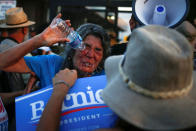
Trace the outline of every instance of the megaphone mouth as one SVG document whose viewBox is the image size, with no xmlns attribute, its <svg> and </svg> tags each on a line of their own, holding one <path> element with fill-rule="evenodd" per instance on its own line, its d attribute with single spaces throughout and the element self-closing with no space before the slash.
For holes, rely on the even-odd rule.
<svg viewBox="0 0 196 131">
<path fill-rule="evenodd" d="M 140 24 L 141 25 L 151 25 L 149 24 L 162 25 L 168 27 L 173 28 L 177 26 L 183 22 L 187 15 L 189 10 L 189 6 L 190 6 L 189 0 L 148 0 L 148 2 L 145 1 L 147 0 L 132 0 L 132 2 L 133 14 L 135 18 Z M 157 16 L 154 17 L 155 11 Z M 157 15 L 162 15 L 161 17 Z M 159 21 L 159 18 L 163 18 L 161 19 Z M 156 21 L 154 24 L 153 21 Z"/>
<path fill-rule="evenodd" d="M 165 7 L 161 5 L 160 5 L 158 5 L 156 9 L 158 11 L 156 12 L 163 13 L 165 9 Z"/>
<path fill-rule="evenodd" d="M 167 25 L 166 14 L 166 10 L 164 5 L 157 5 L 155 8 L 155 10 L 153 14 L 152 20 L 150 21 L 153 21 L 148 24 L 164 25 Z"/>
</svg>

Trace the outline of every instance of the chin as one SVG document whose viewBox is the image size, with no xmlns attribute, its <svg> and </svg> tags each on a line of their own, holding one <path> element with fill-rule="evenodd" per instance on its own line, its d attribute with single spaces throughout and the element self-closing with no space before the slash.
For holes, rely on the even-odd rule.
<svg viewBox="0 0 196 131">
<path fill-rule="evenodd" d="M 90 73 L 88 74 L 93 73 L 94 70 L 87 68 L 82 68 L 78 70 L 81 72 L 88 73 Z"/>
</svg>

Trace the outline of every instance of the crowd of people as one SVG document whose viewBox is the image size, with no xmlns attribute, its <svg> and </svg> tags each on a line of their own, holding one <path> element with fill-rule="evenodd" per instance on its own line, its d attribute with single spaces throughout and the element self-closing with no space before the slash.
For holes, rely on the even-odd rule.
<svg viewBox="0 0 196 131">
<path fill-rule="evenodd" d="M 29 39 L 26 39 L 29 31 L 28 27 L 36 23 L 29 20 L 22 8 L 17 7 L 6 10 L 6 22 L 0 25 L 0 28 L 8 33 L 1 39 L 0 46 L 0 104 L 0 108 L 7 111 L 8 115 L 4 112 L 2 122 L 0 119 L 0 130 L 16 130 L 14 101 L 16 97 L 53 85 L 53 92 L 43 112 L 37 127 L 38 131 L 48 130 L 55 131 L 59 129 L 62 103 L 69 90 L 74 84 L 78 78 L 106 75 L 107 81 L 106 87 L 103 87 L 102 97 L 107 106 L 115 113 L 118 118 L 113 126 L 107 127 L 104 129 L 96 129 L 106 131 L 112 130 L 116 131 L 133 130 L 188 130 L 196 126 L 196 112 L 196 96 L 194 90 L 196 90 L 195 79 L 194 55 L 196 44 L 196 29 L 190 22 L 184 21 L 181 25 L 174 29 L 156 25 L 140 26 L 133 16 L 130 20 L 130 28 L 132 31 L 129 41 L 124 45 L 123 50 L 119 52 L 115 52 L 120 47 L 110 47 L 109 37 L 105 29 L 99 25 L 91 23 L 83 24 L 76 30 L 82 38 L 85 46 L 85 50 L 76 50 L 68 46 L 65 48 L 63 57 L 58 54 L 30 56 L 32 51 L 45 47 L 49 47 L 57 43 L 66 42 L 71 41 L 67 38 L 64 38 L 49 25 L 40 33 Z M 65 20 L 66 24 L 71 25 L 70 20 Z M 59 14 L 53 19 L 61 18 L 61 14 Z"/>
</svg>

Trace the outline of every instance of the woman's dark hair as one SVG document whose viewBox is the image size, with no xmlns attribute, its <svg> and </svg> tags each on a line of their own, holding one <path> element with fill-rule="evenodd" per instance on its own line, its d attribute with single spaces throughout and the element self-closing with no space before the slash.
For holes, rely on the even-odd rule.
<svg viewBox="0 0 196 131">
<path fill-rule="evenodd" d="M 109 56 L 110 52 L 109 36 L 108 35 L 104 29 L 100 26 L 95 24 L 90 23 L 84 24 L 79 27 L 76 31 L 79 33 L 83 40 L 84 39 L 89 35 L 92 35 L 101 39 L 103 50 L 103 57 L 100 63 L 97 68 L 94 72 L 94 73 L 98 73 L 102 71 L 104 67 L 104 63 L 105 59 Z M 67 55 L 63 64 L 62 69 L 67 68 L 71 69 L 75 68 L 73 66 L 73 60 L 72 60 L 75 53 L 75 50 L 71 48 L 69 47 L 71 46 L 66 46 L 65 50 Z"/>
</svg>

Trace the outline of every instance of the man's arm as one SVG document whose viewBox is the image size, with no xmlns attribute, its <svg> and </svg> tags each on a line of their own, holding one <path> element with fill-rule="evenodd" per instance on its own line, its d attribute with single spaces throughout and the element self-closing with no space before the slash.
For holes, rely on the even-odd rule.
<svg viewBox="0 0 196 131">
<path fill-rule="evenodd" d="M 60 118 L 62 105 L 64 98 L 68 91 L 70 87 L 74 84 L 76 79 L 77 79 L 77 74 L 76 70 L 73 70 L 65 69 L 56 74 L 56 75 L 53 79 L 53 91 L 52 95 L 45 108 L 40 119 L 40 121 L 37 128 L 37 131 L 46 131 L 44 130 L 51 131 L 57 131 L 59 128 L 60 122 Z"/>
<path fill-rule="evenodd" d="M 21 43 L 14 47 L 4 51 L 0 53 L 0 70 L 2 70 L 12 72 L 21 72 L 25 73 L 26 72 L 30 72 L 30 70 L 27 66 L 25 62 L 23 57 L 28 53 L 42 46 L 50 46 L 58 42 L 65 42 L 70 40 L 61 37 L 63 36 L 59 34 L 60 33 L 54 31 L 54 29 L 49 26 L 40 34 L 22 43 Z M 62 14 L 58 14 L 56 18 L 60 18 Z M 70 21 L 66 21 L 66 22 L 70 27 Z"/>
</svg>

